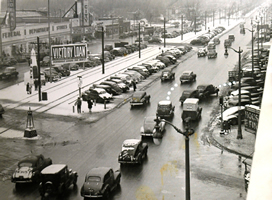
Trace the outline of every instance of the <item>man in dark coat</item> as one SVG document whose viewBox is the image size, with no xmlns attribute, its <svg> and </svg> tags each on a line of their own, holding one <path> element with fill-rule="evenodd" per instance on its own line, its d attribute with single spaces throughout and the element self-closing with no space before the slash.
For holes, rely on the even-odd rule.
<svg viewBox="0 0 272 200">
<path fill-rule="evenodd" d="M 90 100 L 87 100 L 89 112 L 91 112 L 91 111 L 93 104 L 92 100 L 88 99 Z"/>
</svg>

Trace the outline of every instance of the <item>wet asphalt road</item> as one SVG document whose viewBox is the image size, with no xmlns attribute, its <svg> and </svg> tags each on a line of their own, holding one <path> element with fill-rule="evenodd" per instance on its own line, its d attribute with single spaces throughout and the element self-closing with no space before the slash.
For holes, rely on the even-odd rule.
<svg viewBox="0 0 272 200">
<path fill-rule="evenodd" d="M 117 161 L 117 157 L 121 149 L 121 145 L 124 140 L 130 138 L 139 138 L 144 116 L 155 115 L 157 102 L 164 99 L 168 96 L 175 106 L 175 115 L 172 123 L 179 127 L 183 128 L 180 116 L 182 109 L 178 100 L 183 90 L 187 88 L 193 88 L 202 83 L 211 83 L 218 86 L 227 80 L 227 71 L 232 69 L 238 58 L 238 54 L 229 51 L 229 58 L 225 60 L 223 42 L 217 47 L 218 55 L 216 59 L 199 58 L 195 55 L 183 62 L 175 69 L 176 77 L 175 81 L 162 83 L 157 81 L 145 90 L 151 97 L 151 104 L 145 107 L 136 108 L 131 110 L 129 104 L 124 105 L 95 123 L 86 123 L 78 120 L 59 116 L 38 118 L 36 122 L 38 127 L 42 127 L 40 131 L 41 139 L 36 141 L 9 139 L 0 139 L 2 156 L 5 163 L 5 169 L 1 171 L 0 193 L 2 199 L 40 199 L 36 186 L 32 184 L 20 191 L 14 190 L 14 184 L 10 183 L 9 176 L 13 171 L 16 163 L 19 158 L 31 153 L 42 153 L 46 156 L 51 157 L 54 163 L 65 163 L 79 173 L 78 188 L 74 190 L 69 190 L 63 199 L 82 199 L 79 192 L 85 175 L 91 167 L 102 166 L 110 166 L 116 169 L 120 167 Z M 176 132 L 172 127 L 167 126 L 162 141 L 144 140 L 149 144 L 148 159 L 140 166 L 126 166 L 121 168 L 121 188 L 114 192 L 111 199 L 118 199 L 122 200 L 135 199 L 185 199 L 185 146 L 184 137 Z M 208 199 L 212 200 L 223 199 L 245 199 L 243 176 L 243 169 L 238 160 L 238 156 L 224 152 L 212 146 L 207 138 L 209 133 L 207 126 L 210 120 L 213 108 L 218 102 L 218 97 L 212 97 L 207 101 L 199 103 L 203 107 L 201 122 L 192 124 L 196 133 L 190 137 L 191 195 L 191 199 Z M 197 80 L 194 84 L 180 85 L 178 78 L 184 70 L 193 70 L 197 75 Z M 237 36 L 232 48 L 238 49 L 239 45 L 245 49 L 250 40 L 249 34 L 245 36 L 239 34 L 239 29 L 235 28 L 232 32 Z M 228 36 L 221 37 L 221 42 Z M 17 115 L 24 117 L 23 112 Z"/>
</svg>

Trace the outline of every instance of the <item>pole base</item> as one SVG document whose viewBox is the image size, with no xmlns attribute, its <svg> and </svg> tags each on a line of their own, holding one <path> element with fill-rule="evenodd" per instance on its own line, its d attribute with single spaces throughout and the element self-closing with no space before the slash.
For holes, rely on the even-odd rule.
<svg viewBox="0 0 272 200">
<path fill-rule="evenodd" d="M 35 129 L 32 129 L 29 128 L 25 129 L 24 133 L 24 137 L 29 138 L 36 137 L 37 135 L 37 133 Z"/>
</svg>

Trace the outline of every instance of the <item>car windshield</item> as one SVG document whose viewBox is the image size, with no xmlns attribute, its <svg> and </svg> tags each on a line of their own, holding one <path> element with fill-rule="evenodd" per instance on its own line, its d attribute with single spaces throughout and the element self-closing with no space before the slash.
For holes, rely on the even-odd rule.
<svg viewBox="0 0 272 200">
<path fill-rule="evenodd" d="M 101 90 L 100 92 L 99 90 L 99 94 L 106 94 L 106 91 L 105 90 Z"/>
<path fill-rule="evenodd" d="M 197 89 L 204 90 L 205 88 L 205 86 L 198 86 Z"/>
<path fill-rule="evenodd" d="M 189 76 L 191 74 L 186 72 L 181 75 L 185 76 Z"/>
<path fill-rule="evenodd" d="M 19 164 L 19 167 L 32 167 L 32 163 L 30 162 L 23 162 Z"/>
<path fill-rule="evenodd" d="M 89 176 L 87 180 L 89 181 L 87 182 L 101 182 L 101 178 L 97 176 Z"/>
<path fill-rule="evenodd" d="M 186 91 L 184 91 L 182 95 L 182 96 L 189 97 L 191 93 L 192 92 Z"/>
</svg>

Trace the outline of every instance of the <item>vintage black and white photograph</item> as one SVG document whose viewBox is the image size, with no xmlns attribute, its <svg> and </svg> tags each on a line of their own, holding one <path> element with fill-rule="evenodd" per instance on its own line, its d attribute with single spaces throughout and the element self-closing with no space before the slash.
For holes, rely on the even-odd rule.
<svg viewBox="0 0 272 200">
<path fill-rule="evenodd" d="M 272 0 L 266 0 L 52 0 L 0 0 L 0 200 L 83 200 L 92 199 L 123 200 L 272 200 L 272 194 L 272 144 L 272 118 L 272 59 L 270 55 L 272 31 Z"/>
</svg>

